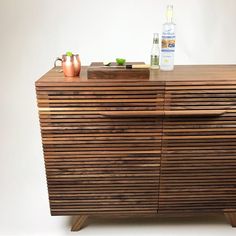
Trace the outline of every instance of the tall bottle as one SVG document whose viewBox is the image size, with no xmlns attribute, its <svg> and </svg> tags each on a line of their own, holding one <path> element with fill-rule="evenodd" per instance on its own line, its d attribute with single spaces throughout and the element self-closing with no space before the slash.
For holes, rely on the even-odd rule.
<svg viewBox="0 0 236 236">
<path fill-rule="evenodd" d="M 174 69 L 174 62 L 175 42 L 175 38 L 176 40 L 175 31 L 176 26 L 175 23 L 173 21 L 173 5 L 168 5 L 166 11 L 166 22 L 163 24 L 162 41 L 161 58 L 160 69 L 166 71 L 170 71 Z"/>
<path fill-rule="evenodd" d="M 159 69 L 159 60 L 160 54 L 159 39 L 159 35 L 158 33 L 154 33 L 153 39 L 153 43 L 151 53 L 151 59 L 150 66 L 151 64 L 151 69 Z"/>
</svg>

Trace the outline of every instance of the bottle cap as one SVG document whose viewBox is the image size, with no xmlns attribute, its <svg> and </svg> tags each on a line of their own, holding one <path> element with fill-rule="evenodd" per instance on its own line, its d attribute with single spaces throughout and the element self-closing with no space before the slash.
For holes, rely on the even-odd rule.
<svg viewBox="0 0 236 236">
<path fill-rule="evenodd" d="M 173 19 L 173 5 L 167 5 L 166 13 L 166 17 L 168 21 L 172 21 Z"/>
</svg>

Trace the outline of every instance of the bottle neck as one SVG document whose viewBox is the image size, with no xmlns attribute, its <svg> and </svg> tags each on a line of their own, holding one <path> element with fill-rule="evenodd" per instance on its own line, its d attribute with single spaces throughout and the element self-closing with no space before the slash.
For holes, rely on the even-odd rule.
<svg viewBox="0 0 236 236">
<path fill-rule="evenodd" d="M 155 33 L 153 37 L 153 44 L 159 44 L 159 34 Z"/>
<path fill-rule="evenodd" d="M 168 5 L 166 11 L 166 22 L 169 23 L 173 23 L 173 5 Z"/>
<path fill-rule="evenodd" d="M 172 17 L 168 16 L 166 18 L 166 22 L 169 23 L 173 23 L 173 17 L 171 16 Z"/>
<path fill-rule="evenodd" d="M 159 44 L 159 39 L 153 39 L 153 44 Z"/>
</svg>

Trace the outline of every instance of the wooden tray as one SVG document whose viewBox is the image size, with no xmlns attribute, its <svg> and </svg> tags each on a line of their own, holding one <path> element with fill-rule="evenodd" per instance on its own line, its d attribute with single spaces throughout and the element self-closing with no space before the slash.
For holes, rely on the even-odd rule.
<svg viewBox="0 0 236 236">
<path fill-rule="evenodd" d="M 148 80 L 150 75 L 150 71 L 148 68 L 142 69 L 127 69 L 123 67 L 118 68 L 110 67 L 103 67 L 103 63 L 101 62 L 93 62 L 88 68 L 88 80 L 104 80 L 108 79 L 108 80 L 112 79 L 113 80 L 117 79 L 117 80 L 121 79 L 136 80 Z M 143 62 L 127 62 L 128 65 L 139 64 L 146 64 Z M 116 63 L 112 63 L 111 66 L 116 66 Z"/>
</svg>

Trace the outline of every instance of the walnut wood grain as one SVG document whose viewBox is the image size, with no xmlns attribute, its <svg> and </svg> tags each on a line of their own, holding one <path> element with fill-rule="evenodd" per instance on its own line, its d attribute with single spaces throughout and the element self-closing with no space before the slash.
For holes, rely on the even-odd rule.
<svg viewBox="0 0 236 236">
<path fill-rule="evenodd" d="M 98 62 L 96 63 L 91 63 L 87 70 L 87 79 L 90 80 L 121 80 L 127 78 L 129 78 L 129 80 L 149 80 L 150 75 L 150 71 L 149 68 L 141 68 L 143 69 L 137 68 L 129 69 L 121 67 L 115 67 L 117 68 L 107 66 L 106 68 L 102 62 Z M 141 62 L 140 63 L 128 62 L 127 65 L 141 64 L 145 65 L 145 63 Z M 111 66 L 117 66 L 117 64 L 112 62 Z"/>
<path fill-rule="evenodd" d="M 117 111 L 150 111 L 163 110 L 164 100 L 164 86 L 159 82 L 139 81 L 141 82 L 127 83 L 125 87 L 120 83 L 104 82 L 97 87 L 90 83 L 85 83 L 81 86 L 67 86 L 58 84 L 54 86 L 37 86 L 37 94 L 46 169 L 50 203 L 52 215 L 89 215 L 110 214 L 155 214 L 157 210 L 157 199 L 159 179 L 161 136 L 162 119 L 154 117 L 125 117 L 117 119 L 104 117 L 100 112 Z"/>
<path fill-rule="evenodd" d="M 175 82 L 185 81 L 189 83 L 196 83 L 200 82 L 205 85 L 210 84 L 219 83 L 219 84 L 227 82 L 228 84 L 233 83 L 236 79 L 236 65 L 182 65 L 175 66 L 175 70 L 167 72 L 158 70 L 151 70 L 149 80 L 150 84 L 155 81 L 164 82 L 177 83 Z M 105 81 L 100 80 L 96 80 L 88 81 L 87 76 L 87 66 L 83 66 L 81 70 L 80 77 L 64 77 L 63 73 L 59 73 L 58 70 L 62 68 L 54 68 L 52 69 L 39 79 L 36 83 L 41 86 L 55 86 L 55 82 L 61 85 L 70 86 L 78 86 L 79 82 L 81 86 L 85 83 L 89 83 L 92 85 L 98 86 Z M 126 78 L 114 81 L 115 80 L 105 80 L 112 82 L 110 83 L 119 82 L 123 84 L 131 82 Z M 135 80 L 132 80 L 132 83 L 135 83 Z M 136 82 L 141 82 L 137 80 Z"/>
<path fill-rule="evenodd" d="M 174 213 L 178 212 L 182 213 L 193 212 L 217 212 L 229 208 L 236 208 L 236 202 L 236 130 L 234 125 L 236 114 L 235 110 L 236 100 L 236 81 L 224 82 L 191 82 L 185 81 L 183 82 L 167 82 L 165 89 L 165 109 L 172 111 L 178 111 L 183 113 L 187 110 L 191 110 L 196 113 L 204 108 L 209 111 L 222 110 L 228 111 L 218 116 L 206 117 L 208 116 L 190 117 L 165 117 L 163 124 L 163 133 L 161 163 L 160 192 L 158 213 Z"/>
<path fill-rule="evenodd" d="M 226 114 L 226 110 L 201 110 L 193 111 L 195 110 L 172 111 L 165 110 L 161 111 L 118 111 L 102 112 L 98 113 L 103 116 L 114 117 L 153 117 L 158 116 L 156 117 L 163 116 L 207 116 L 219 116 L 224 114 L 225 112 Z"/>
<path fill-rule="evenodd" d="M 67 215 L 82 216 L 78 221 L 76 228 L 81 228 L 83 216 L 127 216 L 132 215 L 152 216 L 158 214 L 162 216 L 174 215 L 225 214 L 233 226 L 235 225 L 236 191 L 236 66 L 219 65 L 215 66 L 176 66 L 173 72 L 152 71 L 149 80 L 131 79 L 127 78 L 114 80 L 87 80 L 87 68 L 83 66 L 80 78 L 67 78 L 53 69 L 36 82 L 36 89 L 49 196 L 51 215 Z"/>
<path fill-rule="evenodd" d="M 75 217 L 74 218 L 74 222 L 72 226 L 71 231 L 75 231 L 73 232 L 81 230 L 84 226 L 87 220 L 88 220 L 88 216 L 77 216 Z"/>
<path fill-rule="evenodd" d="M 226 209 L 224 212 L 226 218 L 231 225 L 232 227 L 236 227 L 236 209 Z"/>
</svg>

